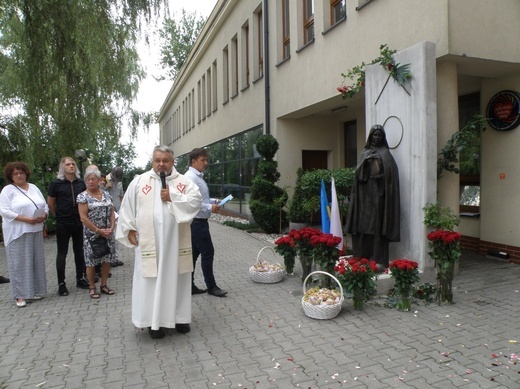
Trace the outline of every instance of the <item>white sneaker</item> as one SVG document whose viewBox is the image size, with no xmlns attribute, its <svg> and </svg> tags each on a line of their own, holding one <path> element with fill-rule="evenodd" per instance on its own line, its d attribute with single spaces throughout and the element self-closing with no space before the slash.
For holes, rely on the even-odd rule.
<svg viewBox="0 0 520 389">
<path fill-rule="evenodd" d="M 25 307 L 26 307 L 26 301 L 24 300 L 20 300 L 22 301 L 16 301 L 16 304 L 18 308 Z"/>
<path fill-rule="evenodd" d="M 34 296 L 28 300 L 33 300 L 35 301 L 43 299 L 43 297 L 38 295 L 36 295 Z"/>
</svg>

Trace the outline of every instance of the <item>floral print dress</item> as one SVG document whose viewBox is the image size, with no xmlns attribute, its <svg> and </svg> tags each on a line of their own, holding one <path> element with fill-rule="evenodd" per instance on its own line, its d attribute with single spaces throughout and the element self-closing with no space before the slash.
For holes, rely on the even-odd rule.
<svg viewBox="0 0 520 389">
<path fill-rule="evenodd" d="M 77 196 L 77 203 L 86 203 L 88 206 L 88 217 L 97 227 L 102 229 L 110 227 L 110 214 L 112 207 L 112 202 L 110 194 L 106 191 L 101 190 L 103 199 L 99 200 L 88 194 L 86 190 Z M 95 266 L 102 263 L 111 263 L 115 261 L 115 243 L 113 237 L 109 238 L 108 241 L 111 253 L 105 257 L 99 258 L 94 257 L 90 243 L 90 240 L 98 236 L 84 225 L 83 228 L 83 245 L 85 262 L 86 266 Z"/>
</svg>

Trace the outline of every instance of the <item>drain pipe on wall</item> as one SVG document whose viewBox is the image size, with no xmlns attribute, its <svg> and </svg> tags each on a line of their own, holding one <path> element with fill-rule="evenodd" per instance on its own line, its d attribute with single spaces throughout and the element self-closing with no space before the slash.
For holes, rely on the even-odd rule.
<svg viewBox="0 0 520 389">
<path fill-rule="evenodd" d="M 265 104 L 265 124 L 264 122 L 265 130 L 265 134 L 270 134 L 270 77 L 269 70 L 269 34 L 268 11 L 269 13 L 268 4 L 269 0 L 263 0 L 264 29 L 264 77 L 265 99 L 264 106 Z"/>
</svg>

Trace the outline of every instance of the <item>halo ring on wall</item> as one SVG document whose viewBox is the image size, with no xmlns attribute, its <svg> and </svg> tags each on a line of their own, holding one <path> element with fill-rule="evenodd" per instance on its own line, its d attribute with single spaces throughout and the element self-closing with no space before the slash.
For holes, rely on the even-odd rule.
<svg viewBox="0 0 520 389">
<path fill-rule="evenodd" d="M 398 147 L 402 140 L 404 130 L 403 125 L 400 119 L 396 116 L 392 115 L 387 118 L 383 124 L 383 127 L 385 131 L 388 144 L 390 149 L 394 149 Z"/>
<path fill-rule="evenodd" d="M 494 95 L 490 100 L 487 106 L 486 114 L 489 123 L 492 128 L 499 131 L 508 131 L 520 126 L 520 94 L 517 92 L 509 90 L 504 90 Z"/>
</svg>

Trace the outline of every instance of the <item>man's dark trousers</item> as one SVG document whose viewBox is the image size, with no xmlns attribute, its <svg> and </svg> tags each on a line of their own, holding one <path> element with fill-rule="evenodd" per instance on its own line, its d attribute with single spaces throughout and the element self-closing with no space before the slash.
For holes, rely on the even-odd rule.
<svg viewBox="0 0 520 389">
<path fill-rule="evenodd" d="M 192 255 L 193 261 L 193 266 L 195 271 L 197 258 L 201 254 L 201 266 L 206 286 L 210 290 L 216 286 L 213 270 L 214 248 L 209 229 L 209 223 L 207 219 L 194 219 L 191 224 Z M 194 278 L 194 273 L 192 273 L 192 281 Z"/>
<path fill-rule="evenodd" d="M 85 271 L 85 266 L 83 248 L 83 225 L 70 225 L 57 222 L 56 225 L 57 254 L 56 261 L 56 265 L 58 280 L 58 284 L 65 283 L 65 277 L 66 259 L 68 252 L 70 238 L 72 237 L 74 257 L 76 269 L 76 281 L 82 279 Z"/>
</svg>

